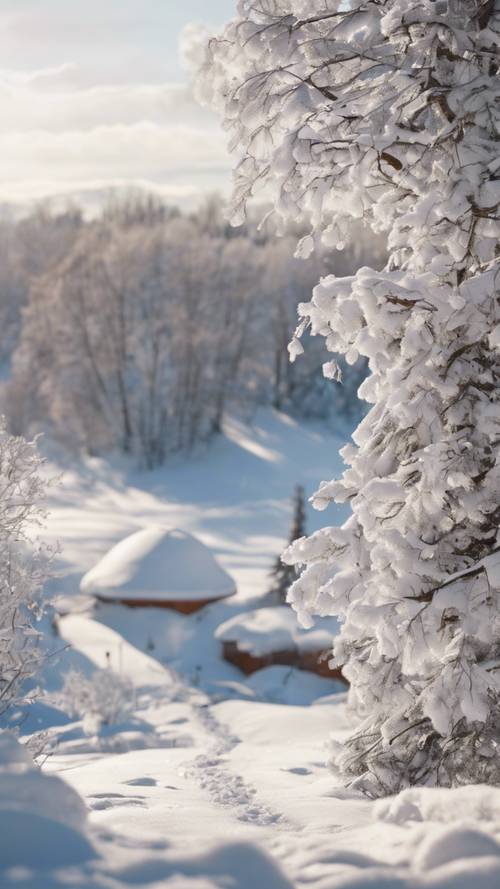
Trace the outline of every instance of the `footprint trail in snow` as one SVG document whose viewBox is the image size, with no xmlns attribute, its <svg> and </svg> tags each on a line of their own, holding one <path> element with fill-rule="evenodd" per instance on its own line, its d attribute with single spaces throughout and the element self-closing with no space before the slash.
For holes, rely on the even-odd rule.
<svg viewBox="0 0 500 889">
<path fill-rule="evenodd" d="M 211 751 L 200 755 L 187 765 L 185 775 L 198 781 L 201 787 L 208 792 L 214 803 L 234 810 L 237 820 L 263 826 L 274 824 L 284 826 L 287 822 L 283 815 L 260 803 L 256 797 L 256 790 L 239 775 L 232 772 L 226 765 L 226 756 L 241 741 L 216 719 L 208 705 L 193 705 L 193 710 L 204 728 L 213 738 L 213 745 Z"/>
</svg>

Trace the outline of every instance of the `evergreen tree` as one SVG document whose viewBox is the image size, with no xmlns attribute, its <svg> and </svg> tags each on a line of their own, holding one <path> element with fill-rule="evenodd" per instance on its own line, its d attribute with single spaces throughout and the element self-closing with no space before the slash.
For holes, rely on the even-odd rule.
<svg viewBox="0 0 500 889">
<path fill-rule="evenodd" d="M 307 327 L 352 364 L 360 354 L 368 359 L 370 372 L 359 393 L 372 407 L 342 454 L 348 467 L 341 481 L 323 482 L 314 500 L 320 510 L 334 501 L 351 503 L 353 516 L 340 528 L 327 527 L 288 549 L 287 561 L 306 566 L 290 595 L 304 623 L 315 613 L 339 615 L 343 627 L 334 652 L 350 684 L 350 703 L 361 721 L 355 732 L 336 753 L 335 764 L 345 778 L 372 795 L 394 792 L 410 784 L 500 783 L 500 582 L 498 534 L 500 507 L 499 347 L 500 197 L 500 0 L 253 0 L 240 0 L 238 18 L 228 25 L 221 39 L 211 41 L 201 87 L 223 110 L 237 158 L 233 206 L 235 221 L 241 218 L 248 197 L 263 184 L 279 218 L 307 221 L 311 232 L 299 242 L 298 253 L 304 257 L 319 244 L 342 247 L 353 219 L 362 219 L 388 234 L 390 259 L 382 271 L 362 267 L 354 277 L 322 279 L 309 303 L 300 305 L 301 323 L 291 347 L 292 358 L 301 353 L 300 333 Z M 334 361 L 324 367 L 329 378 L 338 375 Z"/>
<path fill-rule="evenodd" d="M 292 585 L 297 580 L 298 574 L 295 565 L 288 564 L 282 560 L 281 556 L 277 556 L 272 571 L 272 584 L 268 594 L 269 601 L 277 605 L 286 604 L 288 591 Z M 305 537 L 305 501 L 304 488 L 298 484 L 295 489 L 293 500 L 293 519 L 288 541 L 289 545 L 301 538 Z"/>
</svg>

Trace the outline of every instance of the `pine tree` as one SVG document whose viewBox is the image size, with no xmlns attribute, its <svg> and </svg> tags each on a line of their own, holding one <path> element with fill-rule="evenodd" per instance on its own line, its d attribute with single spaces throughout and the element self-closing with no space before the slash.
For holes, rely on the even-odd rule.
<svg viewBox="0 0 500 889">
<path fill-rule="evenodd" d="M 269 602 L 277 605 L 286 604 L 288 591 L 297 578 L 298 574 L 296 567 L 283 561 L 280 554 L 276 559 L 271 573 L 272 583 L 268 595 Z M 295 489 L 293 500 L 293 519 L 288 541 L 289 545 L 301 538 L 305 537 L 305 499 L 304 488 L 298 484 Z"/>
<path fill-rule="evenodd" d="M 322 279 L 309 303 L 300 305 L 301 323 L 291 347 L 292 358 L 301 353 L 300 333 L 307 327 L 351 363 L 360 355 L 368 358 L 370 373 L 359 393 L 372 406 L 343 453 L 347 468 L 341 480 L 322 483 L 314 501 L 321 510 L 335 500 L 351 502 L 352 516 L 341 528 L 327 527 L 287 550 L 287 561 L 306 566 L 290 595 L 305 624 L 313 613 L 339 615 L 343 628 L 334 653 L 350 684 L 349 702 L 360 721 L 355 732 L 335 754 L 335 764 L 345 778 L 374 796 L 414 784 L 500 783 L 500 584 L 498 528 L 500 518 L 499 321 L 500 159 L 500 0 L 270 0 L 241 0 L 238 18 L 209 46 L 202 84 L 206 97 L 222 107 L 238 158 L 233 199 L 234 220 L 240 219 L 248 197 L 264 184 L 278 220 L 299 219 L 308 223 L 311 231 L 297 246 L 305 256 L 319 244 L 341 247 L 355 218 L 387 232 L 390 258 L 382 272 L 362 267 L 354 277 Z M 334 361 L 325 366 L 327 377 L 337 375 Z"/>
</svg>

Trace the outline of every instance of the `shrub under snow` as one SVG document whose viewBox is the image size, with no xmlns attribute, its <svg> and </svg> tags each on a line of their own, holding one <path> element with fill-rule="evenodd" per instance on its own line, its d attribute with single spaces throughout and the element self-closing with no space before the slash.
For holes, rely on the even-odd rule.
<svg viewBox="0 0 500 889">
<path fill-rule="evenodd" d="M 86 732 L 90 734 L 97 733 L 102 726 L 114 725 L 123 721 L 126 716 L 132 712 L 135 701 L 133 687 L 129 680 L 109 669 L 96 670 L 89 679 L 79 671 L 72 669 L 65 676 L 63 687 L 58 700 L 60 706 L 69 716 L 81 718 Z"/>
</svg>

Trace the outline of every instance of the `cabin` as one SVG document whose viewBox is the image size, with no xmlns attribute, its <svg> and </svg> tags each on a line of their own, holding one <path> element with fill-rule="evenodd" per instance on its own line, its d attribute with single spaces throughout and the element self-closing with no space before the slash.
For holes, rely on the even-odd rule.
<svg viewBox="0 0 500 889">
<path fill-rule="evenodd" d="M 244 674 L 249 675 L 265 667 L 276 665 L 285 665 L 312 672 L 324 677 L 344 681 L 341 670 L 328 666 L 331 659 L 333 638 L 338 632 L 338 624 L 335 618 L 321 618 L 312 629 L 306 630 L 298 625 L 296 614 L 290 606 L 265 607 L 240 614 L 226 621 L 217 628 L 215 635 L 222 645 L 222 652 L 224 659 L 238 667 Z"/>
<path fill-rule="evenodd" d="M 82 579 L 80 586 L 82 594 L 92 595 L 100 602 L 119 604 L 134 608 L 166 608 L 185 614 L 191 614 L 210 604 L 233 596 L 236 591 L 235 581 L 220 565 L 210 550 L 194 536 L 182 530 L 162 527 L 147 527 L 133 533 L 112 547 Z"/>
</svg>

